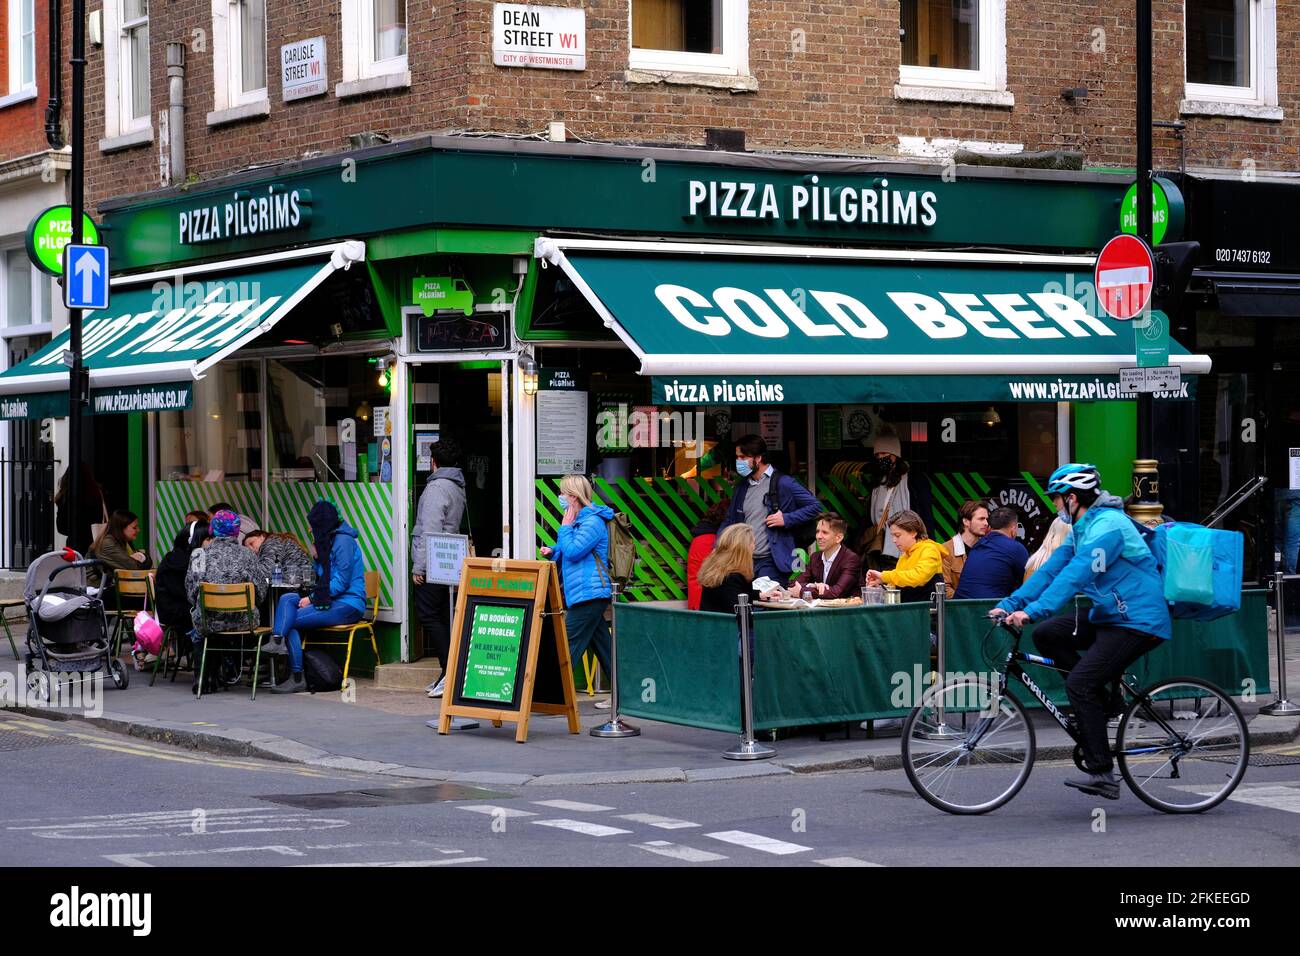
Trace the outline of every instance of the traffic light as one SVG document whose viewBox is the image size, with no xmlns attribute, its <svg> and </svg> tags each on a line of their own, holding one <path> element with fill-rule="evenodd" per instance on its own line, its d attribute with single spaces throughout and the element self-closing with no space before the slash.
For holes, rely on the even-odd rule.
<svg viewBox="0 0 1300 956">
<path fill-rule="evenodd" d="M 1180 316 L 1181 305 L 1193 270 L 1199 262 L 1200 242 L 1189 242 L 1164 243 L 1154 247 L 1155 278 L 1151 304 L 1151 309 L 1162 311 L 1175 319 Z"/>
</svg>

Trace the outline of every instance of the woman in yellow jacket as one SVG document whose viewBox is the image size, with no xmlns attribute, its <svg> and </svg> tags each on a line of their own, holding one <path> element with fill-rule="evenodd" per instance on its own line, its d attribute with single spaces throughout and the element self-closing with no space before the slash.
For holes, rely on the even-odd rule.
<svg viewBox="0 0 1300 956">
<path fill-rule="evenodd" d="M 942 544 L 929 538 L 923 521 L 915 511 L 904 510 L 890 518 L 889 531 L 901 555 L 895 569 L 883 572 L 871 571 L 867 572 L 867 585 L 892 585 L 902 590 L 902 601 L 928 600 L 933 590 L 931 583 L 934 578 L 942 575 L 943 559 L 948 553 Z"/>
</svg>

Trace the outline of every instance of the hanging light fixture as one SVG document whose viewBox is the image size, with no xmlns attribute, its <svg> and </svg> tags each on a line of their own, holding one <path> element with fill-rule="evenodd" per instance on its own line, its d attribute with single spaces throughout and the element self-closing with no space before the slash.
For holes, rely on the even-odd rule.
<svg viewBox="0 0 1300 956">
<path fill-rule="evenodd" d="M 391 376 L 389 370 L 389 362 L 387 357 L 380 357 L 377 361 L 377 372 L 378 370 L 377 382 L 378 386 L 385 389 L 389 387 L 391 380 Z"/>
<path fill-rule="evenodd" d="M 367 423 L 371 417 L 371 407 L 367 401 L 363 399 L 355 411 L 354 417 Z"/>
<path fill-rule="evenodd" d="M 538 374 L 536 362 L 530 353 L 521 353 L 518 363 L 523 380 L 523 390 L 526 395 L 535 395 L 538 390 Z"/>
<path fill-rule="evenodd" d="M 993 427 L 1002 423 L 1001 417 L 993 406 L 989 406 L 981 419 L 982 423 L 989 427 Z"/>
</svg>

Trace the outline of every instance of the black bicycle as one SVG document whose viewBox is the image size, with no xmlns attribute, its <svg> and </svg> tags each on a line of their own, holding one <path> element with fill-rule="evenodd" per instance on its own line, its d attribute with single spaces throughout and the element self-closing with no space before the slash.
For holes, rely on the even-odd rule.
<svg viewBox="0 0 1300 956">
<path fill-rule="evenodd" d="M 997 809 L 1013 799 L 1028 779 L 1037 752 L 1034 727 L 1011 687 L 1026 687 L 1075 743 L 1074 762 L 1083 771 L 1082 747 L 1074 720 L 1063 715 L 1021 665 L 1025 662 L 1066 673 L 1051 659 L 1020 651 L 1021 630 L 998 620 L 985 637 L 986 659 L 997 660 L 987 653 L 988 638 L 999 628 L 1011 635 L 1011 645 L 990 675 L 961 674 L 929 687 L 902 727 L 902 764 L 912 786 L 929 804 L 953 814 L 981 814 Z M 1210 682 L 1194 677 L 1167 678 L 1138 691 L 1134 676 L 1127 673 L 1119 684 L 1126 701 L 1118 726 L 1113 753 L 1125 782 L 1140 799 L 1155 809 L 1171 813 L 1195 813 L 1211 809 L 1228 797 L 1242 780 L 1249 760 L 1249 739 L 1245 720 L 1233 699 Z"/>
</svg>

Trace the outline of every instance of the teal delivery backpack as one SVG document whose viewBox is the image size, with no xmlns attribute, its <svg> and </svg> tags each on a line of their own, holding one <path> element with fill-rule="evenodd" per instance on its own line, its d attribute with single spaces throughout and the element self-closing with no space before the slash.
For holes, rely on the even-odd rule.
<svg viewBox="0 0 1300 956">
<path fill-rule="evenodd" d="M 1213 529 L 1187 522 L 1175 522 L 1161 525 L 1154 529 L 1143 528 L 1143 534 L 1157 562 L 1172 618 L 1210 621 L 1240 610 L 1244 549 L 1244 539 L 1241 533 Z"/>
</svg>

